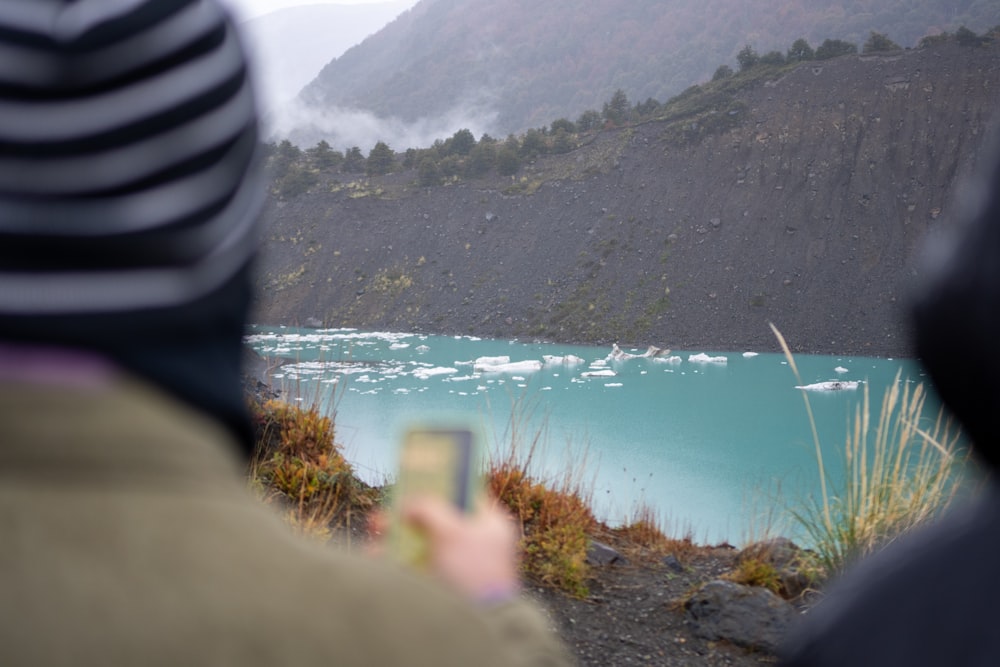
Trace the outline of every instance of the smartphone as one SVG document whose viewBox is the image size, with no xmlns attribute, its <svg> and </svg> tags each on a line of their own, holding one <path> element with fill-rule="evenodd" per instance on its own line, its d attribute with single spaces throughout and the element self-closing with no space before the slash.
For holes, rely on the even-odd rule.
<svg viewBox="0 0 1000 667">
<path fill-rule="evenodd" d="M 402 500 L 413 495 L 435 495 L 448 501 L 463 511 L 471 511 L 481 491 L 479 456 L 476 438 L 469 428 L 418 427 L 408 429 L 402 439 L 400 447 L 398 476 L 393 487 L 389 542 L 390 550 L 396 558 L 405 563 L 420 568 L 426 567 L 430 559 L 427 540 L 420 530 L 401 521 L 399 508 Z"/>
</svg>

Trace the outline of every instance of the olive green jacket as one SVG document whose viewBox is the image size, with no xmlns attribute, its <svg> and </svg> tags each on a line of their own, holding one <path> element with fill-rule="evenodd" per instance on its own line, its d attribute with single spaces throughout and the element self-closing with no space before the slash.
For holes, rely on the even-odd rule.
<svg viewBox="0 0 1000 667">
<path fill-rule="evenodd" d="M 301 540 L 247 491 L 235 447 L 215 422 L 134 380 L 117 378 L 98 390 L 0 383 L 0 665 L 168 665 L 172 667 L 196 665 L 373 665 L 493 666 L 569 664 L 567 654 L 538 610 L 521 601 L 479 609 L 434 583 L 386 564 Z"/>
</svg>

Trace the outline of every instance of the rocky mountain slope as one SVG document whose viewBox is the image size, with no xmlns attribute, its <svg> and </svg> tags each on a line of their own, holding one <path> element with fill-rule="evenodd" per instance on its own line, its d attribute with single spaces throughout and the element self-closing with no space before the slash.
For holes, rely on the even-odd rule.
<svg viewBox="0 0 1000 667">
<path fill-rule="evenodd" d="M 906 355 L 905 301 L 917 278 L 916 252 L 922 237 L 955 221 L 964 182 L 983 153 L 1000 95 L 1000 43 L 965 48 L 952 42 L 929 48 L 802 63 L 728 95 L 663 119 L 582 137 L 583 146 L 565 155 L 541 157 L 512 177 L 492 177 L 418 189 L 414 170 L 371 179 L 324 172 L 310 192 L 287 200 L 271 197 L 265 213 L 267 240 L 260 264 L 258 322 L 371 328 L 595 343 L 648 344 L 687 350 L 777 349 L 767 323 L 774 322 L 798 351 L 874 355 Z"/>
</svg>

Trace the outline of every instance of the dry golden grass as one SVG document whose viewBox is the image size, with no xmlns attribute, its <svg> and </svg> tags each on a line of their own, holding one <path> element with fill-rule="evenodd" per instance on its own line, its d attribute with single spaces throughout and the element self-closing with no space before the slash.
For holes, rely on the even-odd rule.
<svg viewBox="0 0 1000 667">
<path fill-rule="evenodd" d="M 682 537 L 674 537 L 666 527 L 666 522 L 662 520 L 656 510 L 647 504 L 639 504 L 627 522 L 617 528 L 606 528 L 605 532 L 611 536 L 613 542 L 620 544 L 630 558 L 661 558 L 666 555 L 671 554 L 682 563 L 689 560 L 699 551 L 699 547 L 695 544 L 692 532 L 688 529 Z"/>
<path fill-rule="evenodd" d="M 582 478 L 585 457 L 555 478 L 542 478 L 533 471 L 535 454 L 544 444 L 547 429 L 527 430 L 526 406 L 519 400 L 514 400 L 507 432 L 499 438 L 487 463 L 485 482 L 488 492 L 506 506 L 521 527 L 522 569 L 528 578 L 578 597 L 586 597 L 590 572 L 587 560 L 590 538 L 598 523 L 592 511 L 592 493 L 587 490 Z"/>
<path fill-rule="evenodd" d="M 586 596 L 589 570 L 586 559 L 590 541 L 589 535 L 598 524 L 590 508 L 589 498 L 569 475 L 555 482 L 539 480 L 529 472 L 531 456 L 520 459 L 511 453 L 503 459 L 490 462 L 486 476 L 486 482 L 489 492 L 508 508 L 520 525 L 522 534 L 523 568 L 526 575 L 541 583 L 558 588 L 578 597 Z"/>
<path fill-rule="evenodd" d="M 780 574 L 773 564 L 761 559 L 752 558 L 739 560 L 735 569 L 725 575 L 726 579 L 745 585 L 763 587 L 777 594 L 781 593 L 783 586 Z"/>
<path fill-rule="evenodd" d="M 249 469 L 250 482 L 266 502 L 279 504 L 287 521 L 296 531 L 321 541 L 327 541 L 336 529 L 351 527 L 352 520 L 362 517 L 376 505 L 379 492 L 360 481 L 335 442 L 333 421 L 319 413 L 318 407 L 304 408 L 277 400 L 261 403 L 251 401 L 250 408 L 258 444 Z"/>
<path fill-rule="evenodd" d="M 835 574 L 857 559 L 877 551 L 901 535 L 936 518 L 944 511 L 968 481 L 964 471 L 968 456 L 960 446 L 960 431 L 942 409 L 931 423 L 923 418 L 927 395 L 923 384 L 910 385 L 898 376 L 884 394 L 877 422 L 872 422 L 868 387 L 864 391 L 862 403 L 856 408 L 842 453 L 845 473 L 842 481 L 830 480 L 807 395 L 803 394 L 813 432 L 817 465 L 821 482 L 821 497 L 791 513 L 810 539 L 821 568 L 829 575 Z M 797 378 L 802 381 L 783 336 L 771 325 Z"/>
</svg>

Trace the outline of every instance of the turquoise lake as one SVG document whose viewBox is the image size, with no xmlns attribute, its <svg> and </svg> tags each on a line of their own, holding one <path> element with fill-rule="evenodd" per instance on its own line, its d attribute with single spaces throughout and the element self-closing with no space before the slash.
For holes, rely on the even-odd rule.
<svg viewBox="0 0 1000 667">
<path fill-rule="evenodd" d="M 614 525 L 627 520 L 641 504 L 653 508 L 668 531 L 676 535 L 690 530 L 697 541 L 743 543 L 766 528 L 794 534 L 794 527 L 784 521 L 785 509 L 819 491 L 814 440 L 802 396 L 808 395 L 828 465 L 836 477 L 850 416 L 868 388 L 874 421 L 885 389 L 894 382 L 924 382 L 923 370 L 912 360 L 806 355 L 795 356 L 801 382 L 783 355 L 747 351 L 675 350 L 652 357 L 644 350 L 546 344 L 429 335 L 263 327 L 254 326 L 246 343 L 260 354 L 284 362 L 272 370 L 271 382 L 293 400 L 318 401 L 335 417 L 337 439 L 361 477 L 377 484 L 393 476 L 396 447 L 406 426 L 435 419 L 470 420 L 482 431 L 488 451 L 510 444 L 512 424 L 523 447 L 538 439 L 532 461 L 540 478 L 560 479 L 570 470 L 591 493 L 598 517 Z M 929 401 L 926 409 L 932 417 L 938 408 Z"/>
</svg>

